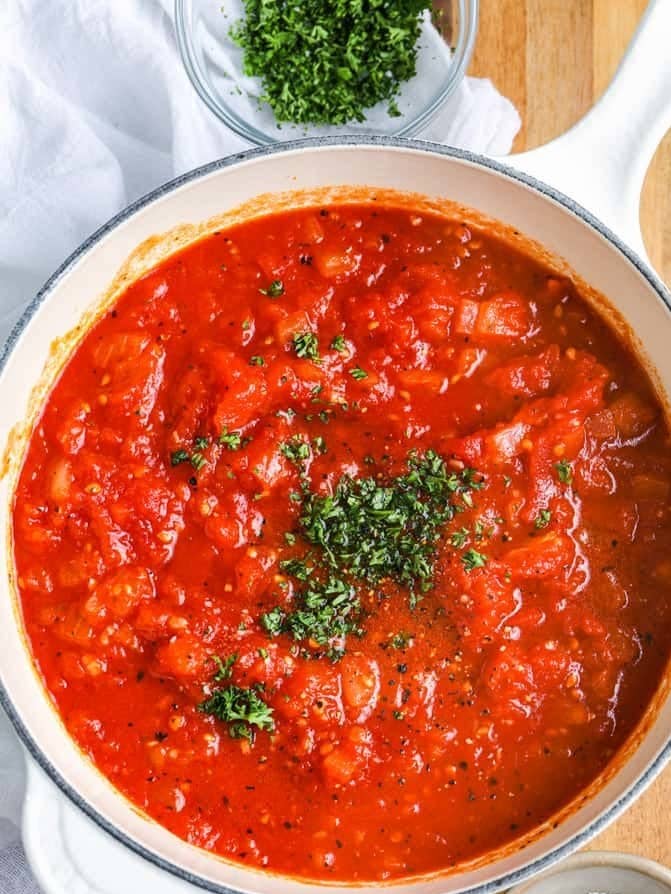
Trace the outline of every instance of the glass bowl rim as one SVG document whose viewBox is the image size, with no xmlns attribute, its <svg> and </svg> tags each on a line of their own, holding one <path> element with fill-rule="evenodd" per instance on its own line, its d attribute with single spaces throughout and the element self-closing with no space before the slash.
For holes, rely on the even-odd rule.
<svg viewBox="0 0 671 894">
<path fill-rule="evenodd" d="M 199 97 L 214 114 L 235 133 L 254 145 L 262 146 L 285 142 L 259 129 L 230 110 L 209 87 L 201 75 L 190 28 L 188 24 L 188 9 L 194 0 L 174 0 L 174 15 L 177 44 L 184 67 L 191 83 Z M 459 29 L 456 44 L 452 48 L 453 56 L 448 75 L 440 93 L 431 103 L 411 119 L 407 119 L 396 129 L 386 134 L 390 137 L 417 137 L 439 111 L 463 80 L 474 49 L 477 33 L 480 0 L 457 0 L 459 15 Z M 372 127 L 368 133 L 375 133 Z"/>
</svg>

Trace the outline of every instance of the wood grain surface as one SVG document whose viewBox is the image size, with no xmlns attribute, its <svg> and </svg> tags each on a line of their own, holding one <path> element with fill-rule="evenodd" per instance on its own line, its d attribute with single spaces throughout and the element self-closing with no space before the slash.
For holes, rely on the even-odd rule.
<svg viewBox="0 0 671 894">
<path fill-rule="evenodd" d="M 646 0 L 481 0 L 481 13 L 477 45 L 470 69 L 470 74 L 489 78 L 519 109 L 524 124 L 515 144 L 515 150 L 537 147 L 563 132 L 584 114 L 607 86 L 646 7 Z M 667 813 L 671 800 L 671 770 L 670 766 L 634 805 L 622 817 L 595 840 L 590 847 L 633 852 L 671 865 L 671 830 Z M 642 202 L 641 217 L 646 246 L 655 267 L 667 283 L 671 285 L 671 131 L 659 149 L 648 172 Z M 448 12 L 451 2 L 436 3 Z"/>
<path fill-rule="evenodd" d="M 522 117 L 522 127 L 514 148 L 520 150 L 541 145 L 566 130 L 587 111 L 609 83 L 646 6 L 646 0 L 482 0 L 477 44 L 470 69 L 472 75 L 491 78 L 498 88 L 515 103 Z M 667 283 L 671 283 L 671 131 L 657 152 L 648 172 L 642 201 L 641 218 L 645 242 L 653 264 Z M 438 0 L 436 5 L 448 9 L 452 0 Z"/>
</svg>

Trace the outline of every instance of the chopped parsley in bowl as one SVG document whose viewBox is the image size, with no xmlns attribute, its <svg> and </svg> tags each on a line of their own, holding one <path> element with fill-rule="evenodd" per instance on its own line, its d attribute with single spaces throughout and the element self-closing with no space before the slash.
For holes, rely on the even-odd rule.
<svg viewBox="0 0 671 894">
<path fill-rule="evenodd" d="M 269 104 L 279 122 L 336 125 L 365 120 L 365 111 L 378 103 L 387 103 L 388 115 L 401 115 L 395 100 L 402 83 L 415 76 L 422 15 L 431 9 L 431 0 L 341 0 L 291 0 L 270 4 L 260 0 L 245 0 L 245 16 L 233 27 L 232 37 L 244 50 L 244 73 L 261 79 L 263 87 L 262 100 Z"/>
<path fill-rule="evenodd" d="M 175 0 L 177 38 L 186 70 L 198 93 L 211 110 L 235 132 L 259 145 L 307 135 L 324 135 L 357 132 L 404 136 L 418 135 L 460 83 L 473 48 L 477 17 L 477 0 L 459 0 L 456 16 L 443 22 L 438 3 L 433 11 L 431 0 L 334 0 L 289 0 L 271 4 L 253 0 Z"/>
</svg>

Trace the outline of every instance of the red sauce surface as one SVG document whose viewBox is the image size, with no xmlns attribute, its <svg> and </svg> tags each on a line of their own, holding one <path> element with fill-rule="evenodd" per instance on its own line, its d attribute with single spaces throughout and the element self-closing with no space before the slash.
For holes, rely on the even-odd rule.
<svg viewBox="0 0 671 894">
<path fill-rule="evenodd" d="M 671 638 L 670 451 L 664 415 L 640 363 L 578 295 L 573 285 L 487 234 L 438 217 L 385 208 L 343 206 L 272 215 L 211 236 L 184 250 L 132 285 L 83 340 L 53 389 L 32 437 L 15 498 L 15 550 L 25 624 L 40 672 L 71 734 L 104 774 L 138 806 L 183 839 L 237 861 L 295 875 L 329 879 L 380 879 L 448 868 L 516 838 L 546 820 L 599 775 L 640 719 L 665 670 Z M 300 525 L 301 470 L 279 448 L 296 434 L 311 440 L 303 487 L 327 494 L 344 475 L 387 481 L 407 470 L 409 451 L 435 451 L 453 472 L 474 468 L 485 484 L 441 534 L 431 588 L 413 610 L 404 585 L 358 583 L 363 637 L 347 636 L 344 658 L 331 660 L 312 644 L 266 633 L 258 620 L 278 604 L 290 612 L 299 585 L 278 563 L 307 552 Z M 255 689 L 273 710 L 274 731 L 257 730 L 254 740 L 231 737 L 229 725 L 197 709 L 216 686 L 214 657 L 234 656 L 228 684 Z M 297 357 L 291 337 L 307 330 L 318 336 L 320 361 Z M 249 439 L 234 451 L 216 441 L 224 429 Z M 170 459 L 177 450 L 200 453 L 199 468 Z M 469 571 L 462 556 L 472 548 L 486 563 Z M 262 294 L 278 279 L 283 295 Z M 342 334 L 346 350 L 329 347 Z"/>
</svg>

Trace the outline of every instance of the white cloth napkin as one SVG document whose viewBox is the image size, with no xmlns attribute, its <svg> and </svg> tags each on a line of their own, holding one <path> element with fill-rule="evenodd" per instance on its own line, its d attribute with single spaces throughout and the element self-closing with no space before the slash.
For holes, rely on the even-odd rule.
<svg viewBox="0 0 671 894">
<path fill-rule="evenodd" d="M 45 279 L 86 236 L 134 199 L 184 171 L 246 147 L 244 141 L 226 129 L 197 98 L 182 67 L 176 46 L 170 0 L 6 0 L 0 4 L 0 340 L 6 337 L 23 308 Z M 516 109 L 486 80 L 467 79 L 422 137 L 497 156 L 508 152 L 521 123 Z M 18 827 L 24 788 L 23 754 L 5 717 L 0 712 L 0 891 L 4 894 L 33 894 L 38 890 L 24 859 Z"/>
</svg>

